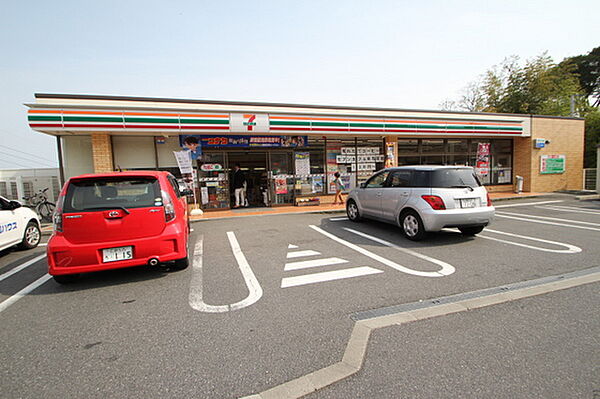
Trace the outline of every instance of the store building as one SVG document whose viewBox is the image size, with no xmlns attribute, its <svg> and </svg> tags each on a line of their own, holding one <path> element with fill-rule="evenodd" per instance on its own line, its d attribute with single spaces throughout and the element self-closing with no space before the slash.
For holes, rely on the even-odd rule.
<svg viewBox="0 0 600 399">
<path fill-rule="evenodd" d="M 181 178 L 174 152 L 188 149 L 193 158 L 200 201 L 204 210 L 230 208 L 233 192 L 229 186 L 233 166 L 238 163 L 247 176 L 250 205 L 261 206 L 290 205 L 307 198 L 318 198 L 323 202 L 331 201 L 333 173 L 340 172 L 348 190 L 361 184 L 375 171 L 388 166 L 415 164 L 471 165 L 475 167 L 480 178 L 490 191 L 513 191 L 516 175 L 524 177 L 524 191 L 543 192 L 581 189 L 583 176 L 584 120 L 579 118 L 564 118 L 530 115 L 450 112 L 377 108 L 151 98 L 90 95 L 35 94 L 36 102 L 28 105 L 28 124 L 36 131 L 56 137 L 59 154 L 61 179 L 84 173 L 144 169 L 167 170 Z"/>
</svg>

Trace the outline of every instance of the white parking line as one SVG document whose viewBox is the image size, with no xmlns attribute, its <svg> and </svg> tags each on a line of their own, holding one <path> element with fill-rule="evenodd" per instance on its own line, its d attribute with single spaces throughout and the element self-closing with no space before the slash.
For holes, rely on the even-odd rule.
<svg viewBox="0 0 600 399">
<path fill-rule="evenodd" d="M 365 249 L 340 238 L 323 230 L 316 226 L 310 225 L 309 227 L 339 243 L 348 247 L 362 254 L 401 272 L 413 275 L 425 277 L 442 277 L 454 273 L 455 269 L 450 265 L 440 261 L 435 260 L 437 264 L 444 264 L 441 271 L 437 272 L 427 272 L 417 271 L 398 264 L 390 260 L 380 256 Z M 433 259 L 415 252 L 411 254 L 416 254 L 423 259 L 430 258 L 425 260 Z M 348 229 L 347 230 L 355 233 L 359 233 Z M 370 238 L 371 236 L 365 237 Z M 393 245 L 395 244 L 387 243 Z M 382 240 L 383 243 L 386 243 Z"/>
<path fill-rule="evenodd" d="M 244 300 L 228 305 L 210 305 L 205 303 L 203 299 L 202 259 L 203 253 L 203 235 L 201 235 L 194 248 L 193 265 L 192 279 L 190 285 L 189 303 L 192 308 L 201 312 L 214 313 L 219 313 L 238 310 L 256 303 L 263 296 L 263 291 L 260 285 L 246 259 L 233 232 L 227 232 L 232 250 L 244 279 L 249 292 L 248 296 Z"/>
<path fill-rule="evenodd" d="M 329 218 L 330 221 L 344 221 L 349 220 L 348 217 L 338 217 L 334 218 Z"/>
<path fill-rule="evenodd" d="M 287 258 L 295 258 L 309 256 L 320 255 L 320 253 L 316 251 L 312 250 L 305 250 L 301 251 L 287 252 Z"/>
<path fill-rule="evenodd" d="M 553 203 L 557 203 L 564 202 L 561 200 L 554 200 L 552 201 L 542 201 L 538 202 L 522 203 L 511 204 L 499 205 L 494 205 L 495 208 L 517 207 L 523 206 L 538 205 Z"/>
<path fill-rule="evenodd" d="M 376 237 L 369 235 L 365 233 L 348 228 L 343 228 L 346 230 L 353 233 L 363 237 L 390 247 L 432 263 L 442 267 L 438 272 L 419 272 L 419 275 L 431 277 L 436 277 L 440 275 L 445 276 L 455 273 L 455 268 L 451 265 L 447 263 L 442 261 L 419 253 L 409 249 L 400 247 L 394 244 Z"/>
<path fill-rule="evenodd" d="M 528 222 L 544 224 L 560 226 L 567 227 L 576 228 L 595 231 L 600 231 L 600 229 L 590 227 L 582 226 L 571 225 L 560 223 L 551 222 L 539 220 L 524 218 L 515 217 L 506 215 L 496 214 L 495 217 L 502 218 L 525 221 Z"/>
<path fill-rule="evenodd" d="M 1 281 L 22 270 L 34 264 L 40 260 L 46 257 L 46 253 L 42 255 L 38 256 L 20 265 L 1 275 L 0 276 L 0 281 Z"/>
<path fill-rule="evenodd" d="M 561 222 L 565 222 L 572 223 L 589 225 L 594 226 L 600 226 L 600 223 L 593 223 L 581 221 L 570 219 L 566 219 L 550 217 L 534 215 L 524 214 L 520 213 L 516 213 L 506 212 L 504 211 L 499 213 L 502 215 L 505 215 L 520 216 L 537 219 L 551 220 Z"/>
<path fill-rule="evenodd" d="M 382 273 L 382 271 L 371 267 L 363 266 L 365 267 L 359 267 L 333 271 L 323 272 L 292 277 L 287 277 L 282 279 L 281 288 L 284 288 L 302 285 L 314 283 L 363 276 L 373 274 Z"/>
<path fill-rule="evenodd" d="M 284 271 L 298 270 L 308 268 L 333 265 L 337 264 L 348 263 L 348 261 L 340 258 L 333 257 L 331 258 L 325 258 L 313 260 L 306 261 L 302 261 L 287 263 L 285 264 Z"/>
<path fill-rule="evenodd" d="M 524 221 L 543 224 L 554 225 L 566 227 L 576 228 L 595 231 L 600 231 L 600 228 L 596 228 L 583 226 L 574 225 L 562 223 L 552 222 L 537 219 L 548 219 L 544 217 L 538 217 L 530 215 L 515 214 L 507 213 L 496 213 L 495 217 L 505 218 Z M 588 223 L 586 222 L 579 222 L 568 220 L 565 221 L 576 223 Z M 519 215 L 525 217 L 508 216 L 510 215 Z M 564 219 L 557 219 L 560 220 L 566 220 Z M 555 218 L 549 218 L 555 220 Z M 597 225 L 596 223 L 591 225 Z"/>
<path fill-rule="evenodd" d="M 529 236 L 520 235 L 506 232 L 499 231 L 486 228 L 484 231 L 492 233 L 505 235 L 513 237 L 522 238 L 528 240 L 536 241 L 566 247 L 566 250 L 556 250 L 545 248 L 537 247 L 529 245 L 487 236 L 479 234 L 477 237 L 496 241 L 527 248 L 546 252 L 559 253 L 569 254 L 578 253 L 582 251 L 579 247 L 570 244 L 558 242 L 536 238 Z"/>
<path fill-rule="evenodd" d="M 52 278 L 49 274 L 46 274 L 40 278 L 27 286 L 15 294 L 4 301 L 0 303 L 0 312 L 4 311 L 10 306 L 27 294 L 31 292 Z"/>
<path fill-rule="evenodd" d="M 564 207 L 566 206 L 536 206 L 536 208 L 552 210 L 566 212 L 578 213 L 587 214 L 597 215 L 600 216 L 600 211 L 595 211 L 589 208 L 566 207 Z M 584 209 L 590 209 L 588 210 L 582 210 Z"/>
</svg>

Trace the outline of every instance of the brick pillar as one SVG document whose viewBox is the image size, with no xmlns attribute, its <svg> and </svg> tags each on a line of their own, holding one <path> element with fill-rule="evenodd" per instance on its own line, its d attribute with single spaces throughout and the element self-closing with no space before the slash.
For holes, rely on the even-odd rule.
<svg viewBox="0 0 600 399">
<path fill-rule="evenodd" d="M 91 137 L 92 139 L 92 147 L 94 170 L 95 173 L 99 173 L 112 172 L 113 170 L 112 143 L 111 142 L 110 135 L 105 133 L 92 133 Z"/>
<path fill-rule="evenodd" d="M 384 164 L 388 167 L 393 166 L 398 166 L 398 148 L 397 144 L 398 140 L 396 136 L 386 136 L 385 139 L 385 154 L 386 164 Z M 392 148 L 393 150 L 392 164 L 390 165 L 387 163 L 390 161 L 387 161 L 388 157 L 388 152 L 389 148 Z"/>
</svg>

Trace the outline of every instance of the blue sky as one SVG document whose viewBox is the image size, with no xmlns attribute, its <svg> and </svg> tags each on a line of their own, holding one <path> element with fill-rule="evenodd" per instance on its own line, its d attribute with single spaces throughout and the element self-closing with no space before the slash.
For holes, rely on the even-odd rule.
<svg viewBox="0 0 600 399">
<path fill-rule="evenodd" d="M 565 57 L 583 54 L 600 45 L 599 1 L 422 1 L 249 1 L 80 1 L 3 1 L 0 19 L 0 113 L 0 169 L 56 166 L 55 138 L 29 130 L 26 120 L 26 108 L 21 104 L 33 101 L 35 92 L 115 95 L 347 105 L 381 106 L 402 108 L 437 109 L 443 100 L 457 97 L 464 86 L 486 70 L 512 54 L 527 60 L 546 51 L 557 62 Z"/>
</svg>

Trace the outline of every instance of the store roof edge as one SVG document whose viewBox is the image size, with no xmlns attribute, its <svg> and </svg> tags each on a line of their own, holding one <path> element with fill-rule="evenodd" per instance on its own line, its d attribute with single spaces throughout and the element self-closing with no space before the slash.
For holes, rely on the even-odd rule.
<svg viewBox="0 0 600 399">
<path fill-rule="evenodd" d="M 253 106 L 291 108 L 322 109 L 341 110 L 375 111 L 390 112 L 412 112 L 463 115 L 497 116 L 546 118 L 561 119 L 583 120 L 585 118 L 577 117 L 572 117 L 541 115 L 517 114 L 503 113 L 471 112 L 432 110 L 392 108 L 382 107 L 350 106 L 319 105 L 311 104 L 276 103 L 264 102 L 237 101 L 184 99 L 124 96 L 102 95 L 76 94 L 41 93 L 34 93 L 35 99 L 67 99 L 74 100 L 78 99 L 85 100 L 124 101 L 155 102 L 191 104 L 226 105 Z M 24 104 L 31 107 L 35 105 L 33 104 Z M 38 106 L 42 104 L 34 104 Z"/>
</svg>

